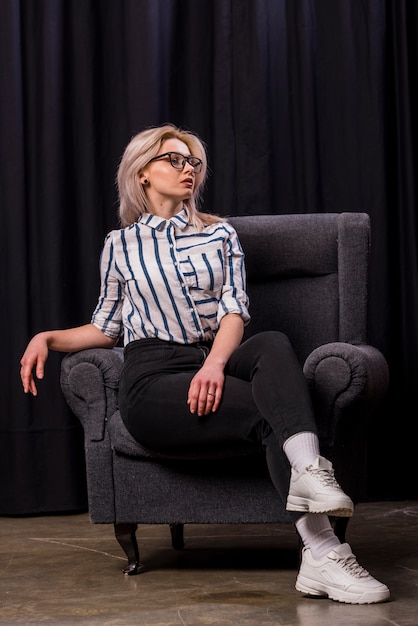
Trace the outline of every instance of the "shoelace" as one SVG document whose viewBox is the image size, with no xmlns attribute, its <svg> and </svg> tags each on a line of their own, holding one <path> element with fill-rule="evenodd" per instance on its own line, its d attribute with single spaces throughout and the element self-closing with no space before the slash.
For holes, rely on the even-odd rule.
<svg viewBox="0 0 418 626">
<path fill-rule="evenodd" d="M 334 470 L 317 469 L 311 466 L 306 469 L 320 481 L 324 486 L 335 487 L 339 487 L 334 475 Z"/>
<path fill-rule="evenodd" d="M 334 559 L 339 565 L 353 577 L 358 579 L 369 576 L 369 572 L 360 565 L 356 560 L 355 556 L 351 555 L 347 557 L 341 557 L 337 554 Z"/>
</svg>

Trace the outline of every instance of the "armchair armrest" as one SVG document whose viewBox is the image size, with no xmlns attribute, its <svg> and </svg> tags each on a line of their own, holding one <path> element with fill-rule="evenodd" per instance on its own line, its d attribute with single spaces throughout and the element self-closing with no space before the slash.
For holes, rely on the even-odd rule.
<svg viewBox="0 0 418 626">
<path fill-rule="evenodd" d="M 387 362 L 381 352 L 372 346 L 365 344 L 351 344 L 343 342 L 333 342 L 318 346 L 307 358 L 304 365 L 304 373 L 309 383 L 312 394 L 315 412 L 318 418 L 319 436 L 329 445 L 333 445 L 335 441 L 337 424 L 344 413 L 362 407 L 362 415 L 371 415 L 374 410 L 386 393 L 388 387 L 389 373 Z"/>
<path fill-rule="evenodd" d="M 86 439 L 92 441 L 100 441 L 104 438 L 107 419 L 111 417 L 117 409 L 117 398 L 119 379 L 123 363 L 123 348 L 116 348 L 110 349 L 99 348 L 84 350 L 79 352 L 68 354 L 63 358 L 61 368 L 61 387 L 65 398 L 70 408 L 82 424 Z"/>
</svg>

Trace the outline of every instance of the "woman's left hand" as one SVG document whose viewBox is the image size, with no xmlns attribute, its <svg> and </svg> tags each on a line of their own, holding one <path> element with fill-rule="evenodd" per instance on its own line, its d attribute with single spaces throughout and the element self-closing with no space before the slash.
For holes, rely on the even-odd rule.
<svg viewBox="0 0 418 626">
<path fill-rule="evenodd" d="M 244 325 L 243 321 L 239 315 L 234 313 L 231 313 L 224 316 L 221 321 L 219 329 L 216 335 L 211 349 L 201 368 L 193 378 L 190 384 L 187 403 L 189 404 L 191 413 L 196 413 L 200 416 L 209 414 L 217 410 L 221 402 L 225 377 L 224 370 L 229 358 L 233 352 L 239 345 L 242 338 Z"/>
<path fill-rule="evenodd" d="M 218 365 L 212 364 L 206 361 L 193 378 L 190 384 L 187 403 L 188 403 L 192 414 L 197 412 L 198 416 L 207 415 L 217 410 L 219 406 L 222 396 L 224 380 L 224 375 L 223 368 Z"/>
</svg>

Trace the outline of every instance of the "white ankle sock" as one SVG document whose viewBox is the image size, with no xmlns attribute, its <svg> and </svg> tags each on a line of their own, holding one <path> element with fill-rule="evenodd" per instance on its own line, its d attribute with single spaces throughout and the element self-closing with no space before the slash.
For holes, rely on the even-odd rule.
<svg viewBox="0 0 418 626">
<path fill-rule="evenodd" d="M 339 546 L 340 542 L 334 532 L 330 522 L 328 516 L 324 514 L 308 514 L 299 517 L 295 524 L 302 541 L 303 545 L 311 550 L 312 556 L 315 560 L 319 560 L 328 554 L 332 550 Z"/>
<path fill-rule="evenodd" d="M 312 432 L 302 432 L 294 435 L 287 439 L 283 445 L 283 449 L 288 459 L 290 464 L 296 471 L 300 471 L 306 467 L 314 463 L 316 459 L 320 454 L 318 436 Z"/>
</svg>

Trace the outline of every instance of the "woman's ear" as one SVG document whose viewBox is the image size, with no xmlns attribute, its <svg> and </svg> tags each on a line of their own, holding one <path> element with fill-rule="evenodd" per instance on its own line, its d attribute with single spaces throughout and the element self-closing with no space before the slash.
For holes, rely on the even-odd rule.
<svg viewBox="0 0 418 626">
<path fill-rule="evenodd" d="M 143 185 L 147 185 L 149 183 L 149 179 L 148 178 L 144 172 L 139 172 L 141 173 L 138 173 L 139 182 Z"/>
</svg>

